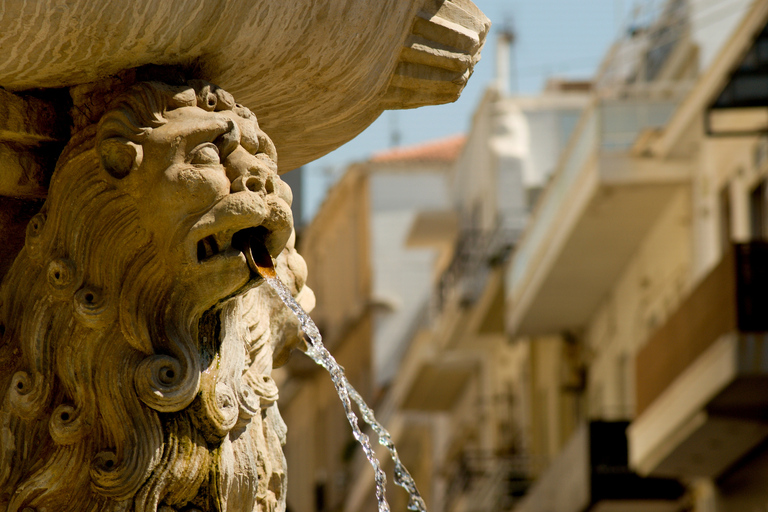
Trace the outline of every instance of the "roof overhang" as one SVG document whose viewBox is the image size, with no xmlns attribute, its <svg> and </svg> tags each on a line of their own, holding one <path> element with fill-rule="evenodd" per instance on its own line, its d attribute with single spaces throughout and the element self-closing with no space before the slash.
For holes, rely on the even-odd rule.
<svg viewBox="0 0 768 512">
<path fill-rule="evenodd" d="M 731 104 L 731 108 L 712 108 L 729 85 L 740 88 L 748 83 L 740 79 L 733 81 L 736 71 L 754 47 L 757 40 L 764 36 L 768 19 L 768 1 L 755 1 L 711 65 L 697 81 L 693 89 L 677 110 L 658 138 L 649 146 L 649 153 L 659 157 L 664 157 L 670 154 L 701 114 L 705 113 L 705 128 L 709 135 L 752 135 L 763 133 L 762 114 L 756 111 L 747 115 L 736 110 L 742 108 Z M 734 127 L 734 123 L 749 122 L 748 126 Z M 761 108 L 760 105 L 751 104 L 750 108 Z"/>
</svg>

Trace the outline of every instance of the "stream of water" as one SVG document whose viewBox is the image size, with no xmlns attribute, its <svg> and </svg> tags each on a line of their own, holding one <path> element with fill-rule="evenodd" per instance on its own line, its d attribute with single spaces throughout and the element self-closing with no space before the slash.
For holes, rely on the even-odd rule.
<svg viewBox="0 0 768 512">
<path fill-rule="evenodd" d="M 299 306 L 283 283 L 271 272 L 264 272 L 260 270 L 260 274 L 298 318 L 301 326 L 309 341 L 307 355 L 328 371 L 344 408 L 355 438 L 361 445 L 367 458 L 374 469 L 379 512 L 388 512 L 390 508 L 385 496 L 386 478 L 367 435 L 363 433 L 359 425 L 357 416 L 352 408 L 351 401 L 356 403 L 364 420 L 378 436 L 379 443 L 388 449 L 394 463 L 394 482 L 404 488 L 409 494 L 408 510 L 419 512 L 426 512 L 426 507 L 409 472 L 402 463 L 389 433 L 376 419 L 373 412 L 347 379 L 343 369 L 322 343 L 322 338 L 317 327 L 307 313 Z"/>
</svg>

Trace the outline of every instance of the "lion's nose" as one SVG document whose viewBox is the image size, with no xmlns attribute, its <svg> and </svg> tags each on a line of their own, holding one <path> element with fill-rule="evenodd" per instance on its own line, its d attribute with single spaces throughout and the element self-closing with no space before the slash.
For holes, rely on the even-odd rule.
<svg viewBox="0 0 768 512">
<path fill-rule="evenodd" d="M 235 151 L 232 152 L 224 162 L 227 176 L 231 184 L 231 193 L 249 190 L 253 192 L 257 192 L 263 190 L 266 180 L 270 173 L 266 166 L 242 147 L 238 147 Z"/>
<path fill-rule="evenodd" d="M 231 184 L 231 192 L 233 193 L 248 190 L 252 192 L 257 192 L 263 188 L 265 184 L 263 179 L 259 176 L 249 175 L 241 175 L 234 180 Z"/>
<path fill-rule="evenodd" d="M 293 200 L 292 190 L 290 188 L 278 175 L 271 175 L 267 177 L 265 184 L 265 189 L 269 194 L 273 194 L 273 193 L 282 199 L 290 206 Z"/>
<path fill-rule="evenodd" d="M 231 184 L 230 189 L 232 193 L 247 191 L 256 192 L 263 191 L 267 194 L 273 194 L 283 199 L 289 206 L 292 202 L 292 193 L 288 185 L 282 181 L 276 173 L 263 158 L 258 158 L 250 154 L 243 147 L 239 147 L 229 155 L 225 162 L 226 172 Z"/>
</svg>

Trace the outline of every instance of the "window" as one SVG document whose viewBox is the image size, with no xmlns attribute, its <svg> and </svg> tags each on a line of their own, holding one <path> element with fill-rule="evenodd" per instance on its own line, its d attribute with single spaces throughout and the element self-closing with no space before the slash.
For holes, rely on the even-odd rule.
<svg viewBox="0 0 768 512">
<path fill-rule="evenodd" d="M 729 250 L 732 239 L 732 210 L 730 192 L 730 184 L 726 184 L 720 191 L 718 200 L 719 204 L 720 222 L 720 239 L 722 252 L 725 253 Z"/>
<path fill-rule="evenodd" d="M 315 510 L 318 512 L 322 512 L 326 510 L 326 485 L 324 481 L 317 481 L 315 484 Z"/>
<path fill-rule="evenodd" d="M 750 209 L 750 235 L 753 240 L 762 240 L 767 238 L 767 234 L 768 222 L 766 222 L 766 214 L 768 209 L 766 207 L 766 181 L 762 180 L 752 191 L 750 195 L 749 205 Z"/>
</svg>

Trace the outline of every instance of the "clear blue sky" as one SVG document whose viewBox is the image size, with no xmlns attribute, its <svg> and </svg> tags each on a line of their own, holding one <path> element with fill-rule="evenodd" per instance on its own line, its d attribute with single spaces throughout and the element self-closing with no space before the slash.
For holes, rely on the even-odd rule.
<svg viewBox="0 0 768 512">
<path fill-rule="evenodd" d="M 460 99 L 452 104 L 397 111 L 387 111 L 373 124 L 356 138 L 330 154 L 308 165 L 308 180 L 306 184 L 310 191 L 303 205 L 311 212 L 321 204 L 326 186 L 349 163 L 365 159 L 372 153 L 391 147 L 392 133 L 395 128 L 400 132 L 400 145 L 410 145 L 467 131 L 473 112 L 485 89 L 494 79 L 496 31 L 506 24 L 511 24 L 518 37 L 512 51 L 512 90 L 521 94 L 535 94 L 541 90 L 547 78 L 554 76 L 581 78 L 591 77 L 609 47 L 627 21 L 627 13 L 634 4 L 643 4 L 647 9 L 660 2 L 652 0 L 474 0 L 475 4 L 492 20 L 492 28 L 482 52 L 482 57 Z"/>
</svg>

